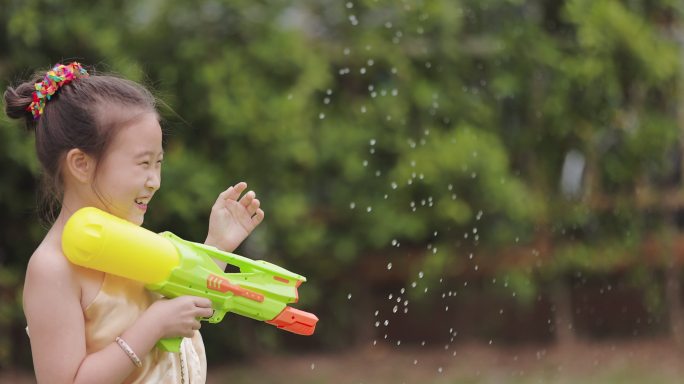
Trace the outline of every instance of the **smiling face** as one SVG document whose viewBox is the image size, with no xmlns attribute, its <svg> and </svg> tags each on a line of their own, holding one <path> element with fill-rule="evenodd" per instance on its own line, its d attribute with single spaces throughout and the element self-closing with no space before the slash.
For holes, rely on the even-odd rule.
<svg viewBox="0 0 684 384">
<path fill-rule="evenodd" d="M 161 166 L 163 157 L 162 138 L 162 132 L 156 114 L 148 112 L 140 115 L 120 130 L 115 136 L 104 157 L 98 165 L 93 187 L 100 198 L 101 208 L 115 215 L 138 225 L 142 224 L 148 204 L 155 192 L 159 189 L 161 181 Z"/>
</svg>

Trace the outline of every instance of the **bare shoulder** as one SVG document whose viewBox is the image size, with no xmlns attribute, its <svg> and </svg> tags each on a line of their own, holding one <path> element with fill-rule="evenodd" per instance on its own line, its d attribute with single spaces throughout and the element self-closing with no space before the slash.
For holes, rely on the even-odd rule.
<svg viewBox="0 0 684 384">
<path fill-rule="evenodd" d="M 24 297 L 26 300 L 28 294 L 36 293 L 44 289 L 58 291 L 62 294 L 67 294 L 72 293 L 78 298 L 80 289 L 78 282 L 77 273 L 58 247 L 52 246 L 48 244 L 41 244 L 31 257 L 28 264 L 26 274 L 24 288 Z"/>
<path fill-rule="evenodd" d="M 44 243 L 33 254 L 28 264 L 24 287 L 24 303 L 34 295 L 41 296 L 40 301 L 45 300 L 43 294 L 55 294 L 64 295 L 68 298 L 73 298 L 79 301 L 83 310 L 94 300 L 101 287 L 104 276 L 102 272 L 97 271 L 72 264 L 63 254 L 61 247 Z"/>
<path fill-rule="evenodd" d="M 45 244 L 41 244 L 36 250 L 30 259 L 27 267 L 26 278 L 28 282 L 45 278 L 49 278 L 49 280 L 55 281 L 73 280 L 75 272 L 70 263 L 59 248 Z"/>
</svg>

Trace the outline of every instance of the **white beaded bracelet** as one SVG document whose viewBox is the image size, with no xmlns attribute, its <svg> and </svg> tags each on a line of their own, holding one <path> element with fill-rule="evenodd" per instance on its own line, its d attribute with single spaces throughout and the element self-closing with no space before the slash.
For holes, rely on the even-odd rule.
<svg viewBox="0 0 684 384">
<path fill-rule="evenodd" d="M 128 356 L 131 360 L 137 367 L 141 367 L 142 366 L 142 362 L 130 346 L 120 337 L 116 337 L 116 339 L 115 339 L 117 343 Z"/>
</svg>

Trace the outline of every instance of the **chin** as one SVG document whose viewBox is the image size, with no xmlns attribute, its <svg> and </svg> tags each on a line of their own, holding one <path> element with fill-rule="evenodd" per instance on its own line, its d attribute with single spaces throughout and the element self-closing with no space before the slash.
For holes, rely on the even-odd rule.
<svg viewBox="0 0 684 384">
<path fill-rule="evenodd" d="M 133 214 L 135 215 L 130 215 L 127 219 L 127 221 L 139 226 L 143 224 L 144 220 L 144 214 Z"/>
</svg>

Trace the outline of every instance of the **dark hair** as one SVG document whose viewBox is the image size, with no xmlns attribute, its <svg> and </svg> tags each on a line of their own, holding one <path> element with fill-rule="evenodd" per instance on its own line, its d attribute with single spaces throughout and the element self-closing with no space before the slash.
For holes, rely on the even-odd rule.
<svg viewBox="0 0 684 384">
<path fill-rule="evenodd" d="M 35 132 L 35 143 L 37 156 L 42 166 L 41 191 L 39 208 L 42 218 L 49 222 L 54 221 L 55 213 L 60 206 L 63 195 L 63 181 L 61 175 L 61 169 L 64 157 L 70 149 L 78 148 L 99 161 L 105 154 L 112 138 L 125 123 L 136 116 L 130 113 L 151 112 L 157 114 L 154 96 L 143 86 L 135 82 L 111 75 L 99 75 L 90 70 L 90 76 L 78 78 L 60 88 L 46 104 L 42 115 L 36 121 L 27 109 L 31 102 L 35 83 L 42 80 L 46 72 L 36 73 L 31 79 L 14 87 L 9 86 L 4 93 L 5 113 L 11 118 L 24 120 L 26 128 Z"/>
</svg>

